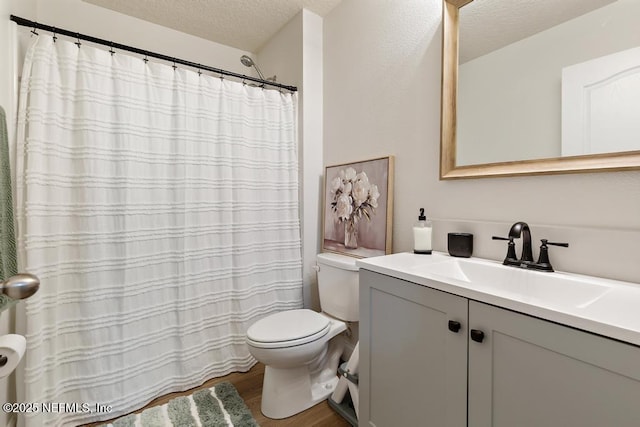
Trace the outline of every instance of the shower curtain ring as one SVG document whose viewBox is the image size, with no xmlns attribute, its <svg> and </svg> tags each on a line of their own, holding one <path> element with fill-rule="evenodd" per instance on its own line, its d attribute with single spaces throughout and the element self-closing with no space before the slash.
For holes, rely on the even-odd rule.
<svg viewBox="0 0 640 427">
<path fill-rule="evenodd" d="M 37 22 L 34 22 L 34 26 L 32 30 L 31 29 L 31 34 L 36 36 L 40 34 L 36 31 L 37 26 Z"/>
<path fill-rule="evenodd" d="M 52 37 L 54 44 L 57 40 L 56 29 L 57 28 L 53 27 L 53 37 Z"/>
<path fill-rule="evenodd" d="M 198 70 L 197 72 L 200 77 L 202 74 L 201 68 L 201 64 L 197 64 L 198 66 Z"/>
<path fill-rule="evenodd" d="M 145 65 L 148 61 L 147 55 L 146 52 L 143 58 L 144 63 L 145 61 Z"/>
<path fill-rule="evenodd" d="M 77 42 L 73 43 L 76 44 L 79 49 L 81 45 L 81 44 L 79 36 L 79 33 L 76 33 Z"/>
<path fill-rule="evenodd" d="M 115 52 L 113 48 L 113 43 L 111 40 L 110 45 L 109 53 L 111 54 L 112 57 L 115 53 Z"/>
<path fill-rule="evenodd" d="M 173 63 L 172 67 L 174 70 L 174 72 L 177 68 L 176 63 L 174 60 Z"/>
</svg>

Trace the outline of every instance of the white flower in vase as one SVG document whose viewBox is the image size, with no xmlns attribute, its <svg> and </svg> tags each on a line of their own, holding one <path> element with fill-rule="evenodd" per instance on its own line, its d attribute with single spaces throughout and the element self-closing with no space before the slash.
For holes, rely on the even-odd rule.
<svg viewBox="0 0 640 427">
<path fill-rule="evenodd" d="M 330 183 L 330 192 L 332 196 L 332 201 L 330 204 L 338 222 L 345 224 L 345 247 L 354 249 L 357 248 L 357 224 L 359 219 L 363 217 L 370 221 L 378 205 L 377 201 L 380 196 L 377 185 L 370 183 L 368 177 L 364 171 L 357 173 L 354 168 L 348 167 L 347 169 L 341 170 L 338 174 Z"/>
<path fill-rule="evenodd" d="M 335 210 L 339 221 L 343 221 L 348 220 L 351 216 L 353 212 L 353 208 L 351 198 L 343 193 L 337 198 L 336 203 Z"/>
</svg>

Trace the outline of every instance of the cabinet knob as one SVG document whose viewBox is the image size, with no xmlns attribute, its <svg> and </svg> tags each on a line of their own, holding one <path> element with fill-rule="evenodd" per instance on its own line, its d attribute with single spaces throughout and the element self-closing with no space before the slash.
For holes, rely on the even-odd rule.
<svg viewBox="0 0 640 427">
<path fill-rule="evenodd" d="M 449 320 L 448 323 L 448 329 L 453 332 L 456 333 L 457 333 L 460 331 L 461 327 L 461 323 L 457 321 L 451 320 Z"/>
<path fill-rule="evenodd" d="M 481 343 L 484 339 L 484 332 L 479 330 L 473 329 L 471 329 L 470 332 L 470 336 L 472 340 Z"/>
</svg>

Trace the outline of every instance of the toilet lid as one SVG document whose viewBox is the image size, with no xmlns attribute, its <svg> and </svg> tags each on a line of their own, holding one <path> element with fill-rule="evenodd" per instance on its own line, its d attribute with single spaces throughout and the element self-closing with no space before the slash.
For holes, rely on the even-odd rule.
<svg viewBox="0 0 640 427">
<path fill-rule="evenodd" d="M 254 323 L 247 331 L 247 337 L 251 342 L 252 345 L 263 347 L 283 347 L 291 345 L 293 341 L 297 346 L 317 339 L 325 335 L 330 330 L 330 323 L 329 319 L 311 310 L 305 309 L 291 310 L 276 313 L 268 316 Z"/>
</svg>

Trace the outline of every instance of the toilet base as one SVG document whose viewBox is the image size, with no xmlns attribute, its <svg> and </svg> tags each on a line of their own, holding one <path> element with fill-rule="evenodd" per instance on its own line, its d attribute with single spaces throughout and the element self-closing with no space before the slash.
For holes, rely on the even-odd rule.
<svg viewBox="0 0 640 427">
<path fill-rule="evenodd" d="M 327 399 L 335 388 L 338 382 L 338 377 L 334 376 L 326 381 L 310 385 L 308 369 L 306 366 L 290 369 L 273 368 L 268 366 L 265 369 L 261 407 L 261 411 L 266 417 L 274 419 L 283 419 L 301 412 Z"/>
<path fill-rule="evenodd" d="M 309 364 L 291 368 L 279 368 L 271 366 L 265 366 L 261 407 L 261 411 L 266 417 L 274 419 L 283 419 L 301 412 L 327 399 L 335 389 L 338 382 L 337 370 L 339 359 L 344 347 L 343 341 L 341 337 L 330 341 L 325 352 Z"/>
</svg>

